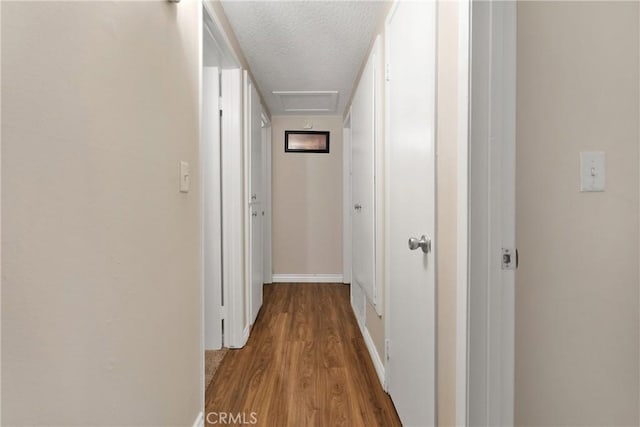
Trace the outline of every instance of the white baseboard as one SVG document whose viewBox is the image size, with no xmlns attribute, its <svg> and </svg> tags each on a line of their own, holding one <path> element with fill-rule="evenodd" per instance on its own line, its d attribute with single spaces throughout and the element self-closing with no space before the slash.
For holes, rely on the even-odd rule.
<svg viewBox="0 0 640 427">
<path fill-rule="evenodd" d="M 273 274 L 273 283 L 343 283 L 343 274 Z"/>
<path fill-rule="evenodd" d="M 386 390 L 385 377 L 385 370 L 384 365 L 376 348 L 372 338 L 368 330 L 365 325 L 363 332 L 364 340 L 368 349 L 380 382 L 384 390 Z"/>
<path fill-rule="evenodd" d="M 200 412 L 196 418 L 196 419 L 193 424 L 193 427 L 205 427 L 205 422 L 203 412 Z"/>
</svg>

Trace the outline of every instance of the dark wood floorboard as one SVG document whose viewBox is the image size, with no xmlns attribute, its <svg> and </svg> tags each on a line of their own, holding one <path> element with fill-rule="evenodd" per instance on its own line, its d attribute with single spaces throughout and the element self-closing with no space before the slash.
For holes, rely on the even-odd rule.
<svg viewBox="0 0 640 427">
<path fill-rule="evenodd" d="M 358 327 L 349 302 L 349 286 L 340 284 L 274 284 L 264 286 L 264 303 L 245 348 L 230 351 L 223 360 L 215 377 L 206 391 L 205 408 L 207 414 L 215 412 L 210 421 L 216 421 L 221 413 L 245 414 L 244 421 L 251 421 L 250 414 L 255 412 L 258 426 L 278 427 L 331 426 L 380 426 L 389 427 L 401 425 L 390 398 L 382 389 L 364 341 Z"/>
</svg>

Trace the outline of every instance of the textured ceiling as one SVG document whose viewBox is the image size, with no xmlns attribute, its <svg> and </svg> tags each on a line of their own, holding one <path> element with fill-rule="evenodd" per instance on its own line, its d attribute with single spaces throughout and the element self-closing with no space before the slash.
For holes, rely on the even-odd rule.
<svg viewBox="0 0 640 427">
<path fill-rule="evenodd" d="M 245 1 L 223 0 L 222 5 L 236 35 L 271 114 L 342 114 L 350 97 L 357 74 L 363 62 L 377 25 L 386 9 L 383 1 Z M 287 108 L 287 101 L 272 92 L 286 92 L 303 91 L 311 94 L 296 94 L 295 108 Z M 331 102 L 329 96 L 319 97 L 317 92 L 330 92 L 337 91 L 337 102 Z M 322 99 L 328 100 L 322 105 Z"/>
</svg>

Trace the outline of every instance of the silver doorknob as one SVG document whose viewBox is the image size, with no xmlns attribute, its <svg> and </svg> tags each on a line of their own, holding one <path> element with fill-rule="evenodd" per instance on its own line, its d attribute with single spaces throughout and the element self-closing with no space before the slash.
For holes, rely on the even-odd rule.
<svg viewBox="0 0 640 427">
<path fill-rule="evenodd" d="M 360 211 L 362 209 L 362 205 L 360 204 L 356 204 L 355 203 L 354 208 L 356 211 Z"/>
<path fill-rule="evenodd" d="M 424 253 L 429 253 L 431 250 L 431 240 L 424 235 L 422 235 L 420 239 L 413 237 L 409 238 L 408 243 L 410 250 L 415 250 L 421 248 Z"/>
<path fill-rule="evenodd" d="M 255 217 L 257 217 L 258 213 L 256 212 L 252 212 L 252 216 Z"/>
</svg>

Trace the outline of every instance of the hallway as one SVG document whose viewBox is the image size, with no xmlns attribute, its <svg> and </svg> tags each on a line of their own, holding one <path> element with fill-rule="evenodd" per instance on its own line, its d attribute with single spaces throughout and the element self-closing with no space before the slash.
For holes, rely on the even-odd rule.
<svg viewBox="0 0 640 427">
<path fill-rule="evenodd" d="M 264 303 L 246 346 L 238 350 L 231 350 L 224 359 L 216 376 L 206 392 L 205 411 L 208 415 L 207 426 L 216 421 L 224 413 L 233 415 L 242 414 L 250 422 L 252 411 L 259 426 L 393 426 L 401 425 L 391 401 L 382 389 L 349 303 L 349 286 L 340 284 L 274 284 L 264 286 Z"/>
</svg>

